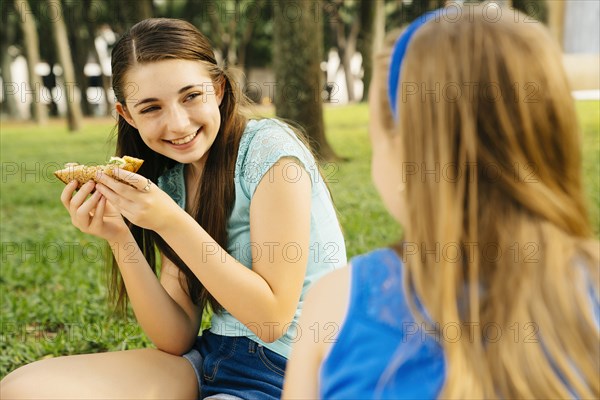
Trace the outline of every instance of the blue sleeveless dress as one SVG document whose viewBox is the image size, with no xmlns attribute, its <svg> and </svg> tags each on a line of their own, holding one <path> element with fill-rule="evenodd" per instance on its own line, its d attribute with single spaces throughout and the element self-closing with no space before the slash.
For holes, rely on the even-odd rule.
<svg viewBox="0 0 600 400">
<path fill-rule="evenodd" d="M 403 291 L 402 261 L 392 249 L 386 248 L 353 258 L 351 262 L 351 291 L 348 313 L 334 345 L 322 364 L 320 374 L 320 397 L 326 399 L 429 399 L 437 397 L 445 379 L 445 362 L 442 348 L 413 317 Z"/>
</svg>

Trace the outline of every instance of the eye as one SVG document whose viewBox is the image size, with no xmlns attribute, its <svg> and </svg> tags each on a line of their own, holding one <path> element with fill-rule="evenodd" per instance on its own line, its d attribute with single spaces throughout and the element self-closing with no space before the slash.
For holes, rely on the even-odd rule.
<svg viewBox="0 0 600 400">
<path fill-rule="evenodd" d="M 198 97 L 202 95 L 202 93 L 200 92 L 195 92 L 191 93 L 185 97 L 185 101 L 189 101 L 193 100 Z"/>
<path fill-rule="evenodd" d="M 145 114 L 151 112 L 152 112 L 159 109 L 159 107 L 155 106 L 151 106 L 146 108 L 140 111 L 140 114 Z"/>
</svg>

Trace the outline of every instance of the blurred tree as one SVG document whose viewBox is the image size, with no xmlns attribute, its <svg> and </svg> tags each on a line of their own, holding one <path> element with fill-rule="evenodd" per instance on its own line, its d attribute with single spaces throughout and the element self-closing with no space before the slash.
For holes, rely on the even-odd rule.
<svg viewBox="0 0 600 400">
<path fill-rule="evenodd" d="M 41 92 L 43 88 L 42 78 L 34 71 L 40 60 L 39 51 L 39 41 L 36 26 L 31 8 L 27 0 L 15 0 L 14 6 L 18 13 L 24 40 L 24 44 L 27 62 L 30 88 L 33 94 L 32 109 L 33 118 L 39 124 L 46 124 L 48 115 L 46 106 L 42 103 Z"/>
<path fill-rule="evenodd" d="M 400 27 L 411 22 L 426 12 L 442 7 L 445 5 L 462 2 L 455 0 L 404 0 L 400 1 L 390 0 L 384 0 L 386 16 L 386 31 Z M 491 0 L 505 7 L 516 9 L 539 21 L 546 23 L 548 19 L 548 4 L 549 0 Z M 464 2 L 476 3 L 485 1 L 487 0 L 465 0 Z M 553 4 L 561 2 L 565 0 L 550 0 Z"/>
<path fill-rule="evenodd" d="M 427 9 L 430 10 L 434 10 L 439 8 L 444 7 L 445 4 L 451 1 L 454 2 L 456 1 L 448 0 L 428 0 Z M 421 0 L 421 2 L 425 2 L 422 0 Z"/>
<path fill-rule="evenodd" d="M 89 36 L 95 33 L 88 31 L 86 24 L 86 15 L 83 10 L 85 5 L 82 1 L 70 2 L 68 3 L 63 1 L 63 8 L 66 15 L 70 15 L 77 16 L 77 18 L 69 18 L 69 23 L 65 24 L 68 35 L 68 42 L 73 63 L 75 79 L 81 92 L 80 105 L 82 113 L 87 116 L 91 116 L 92 110 L 90 103 L 88 100 L 87 93 L 89 86 L 88 78 L 85 74 L 85 67 L 88 61 L 90 54 L 90 45 Z"/>
<path fill-rule="evenodd" d="M 356 98 L 354 91 L 354 86 L 355 78 L 352 73 L 351 68 L 351 61 L 357 50 L 357 43 L 361 27 L 362 18 L 360 14 L 363 10 L 361 6 L 362 1 L 330 0 L 325 5 L 325 10 L 328 15 L 328 18 L 332 32 L 332 38 L 334 38 L 334 46 L 337 50 L 341 61 L 340 66 L 344 73 L 349 101 L 353 102 Z M 371 9 L 373 1 L 367 8 Z"/>
<path fill-rule="evenodd" d="M 227 66 L 237 66 L 242 74 L 235 77 L 240 85 L 245 86 L 245 79 L 248 75 L 250 65 L 265 66 L 270 60 L 271 56 L 272 36 L 264 33 L 269 31 L 272 25 L 270 9 L 271 7 L 270 0 L 210 0 L 202 2 L 188 0 L 185 4 L 183 13 L 181 17 L 193 23 L 209 38 L 219 59 Z M 175 11 L 177 4 L 172 4 L 165 8 Z"/>
<path fill-rule="evenodd" d="M 0 66 L 2 74 L 2 107 L 1 112 L 12 118 L 19 117 L 17 106 L 17 100 L 16 96 L 20 91 L 12 77 L 11 65 L 14 59 L 9 48 L 14 45 L 16 37 L 16 26 L 17 22 L 14 13 L 12 11 L 13 4 L 7 1 L 3 1 L 0 7 L 1 15 L 5 16 L 4 23 L 0 25 Z"/>
<path fill-rule="evenodd" d="M 301 125 L 305 130 L 311 142 L 312 149 L 320 160 L 334 160 L 338 159 L 325 137 L 323 117 L 322 94 L 322 72 L 320 68 L 323 40 L 322 25 L 318 16 L 320 12 L 320 4 L 316 2 L 289 0 L 274 0 L 274 30 L 273 34 L 274 50 L 273 62 L 276 80 L 275 97 L 276 115 L 281 118 L 288 119 Z"/>
<path fill-rule="evenodd" d="M 47 92 L 53 95 L 46 96 L 48 101 L 48 112 L 51 117 L 55 117 L 59 116 L 59 107 L 56 101 L 60 101 L 60 94 L 54 89 L 56 85 L 56 78 L 54 66 L 58 63 L 55 45 L 53 39 L 52 28 L 49 19 L 51 14 L 47 9 L 47 4 L 45 0 L 40 1 L 36 0 L 36 6 L 33 10 L 38 26 L 37 28 L 40 42 L 39 44 L 40 50 L 40 59 L 42 63 L 47 63 L 49 67 L 46 75 L 42 76 L 42 80 Z M 54 92 L 57 96 L 52 94 Z"/>
<path fill-rule="evenodd" d="M 217 49 L 226 65 L 237 65 L 237 57 L 238 35 L 236 34 L 238 30 L 239 15 L 234 8 L 234 13 L 228 13 L 222 12 L 219 8 L 215 11 L 206 12 L 210 26 L 211 34 L 211 38 L 213 42 L 213 46 Z M 224 0 L 220 4 L 227 9 L 231 1 Z M 240 4 L 237 1 L 235 5 Z"/>
<path fill-rule="evenodd" d="M 357 50 L 362 54 L 363 80 L 363 92 L 362 101 L 367 101 L 372 72 L 372 57 L 374 52 L 378 51 L 383 40 L 385 24 L 384 6 L 385 0 L 360 0 L 359 11 L 361 29 L 360 30 L 357 42 Z"/>
<path fill-rule="evenodd" d="M 413 1 L 387 2 L 386 5 L 386 31 L 401 27 L 411 22 L 428 11 L 430 11 L 443 6 L 445 2 L 437 0 L 411 0 Z"/>
<path fill-rule="evenodd" d="M 82 120 L 82 115 L 80 103 L 76 101 L 75 94 L 75 89 L 78 85 L 75 76 L 74 68 L 64 18 L 49 18 L 53 31 L 53 35 L 56 46 L 59 62 L 63 70 L 64 89 L 63 94 L 65 97 L 67 109 L 67 117 L 68 127 L 70 131 L 76 131 L 80 129 Z M 61 2 L 57 0 L 47 0 L 49 7 L 55 8 L 62 11 L 60 15 L 65 15 Z M 82 91 L 81 96 L 87 95 Z"/>
<path fill-rule="evenodd" d="M 99 23 L 111 22 L 98 16 L 99 11 L 106 12 L 106 2 L 101 3 L 97 0 L 87 0 L 67 1 L 63 0 L 63 6 L 65 10 L 65 15 L 73 16 L 66 25 L 68 33 L 69 44 L 73 57 L 74 69 L 77 83 L 82 93 L 81 102 L 81 108 L 84 115 L 89 116 L 93 115 L 93 107 L 88 99 L 87 94 L 92 78 L 85 73 L 86 65 L 91 62 L 97 63 L 100 67 L 100 75 L 94 77 L 101 86 L 101 91 L 95 94 L 101 93 L 107 116 L 110 115 L 112 104 L 108 96 L 110 89 L 110 77 L 104 74 L 102 67 L 102 61 L 98 53 L 95 42 L 99 27 Z M 146 8 L 142 15 L 150 11 Z M 129 26 L 127 21 L 124 26 Z"/>
<path fill-rule="evenodd" d="M 511 0 L 511 6 L 516 9 L 541 22 L 547 24 L 549 15 L 549 0 Z M 556 0 L 551 0 L 552 3 L 560 4 L 564 4 L 564 1 Z"/>
<path fill-rule="evenodd" d="M 374 49 L 381 45 L 385 33 L 386 21 L 389 29 L 402 26 L 411 22 L 426 12 L 443 7 L 454 2 L 449 0 L 405 0 L 401 1 L 389 0 L 325 0 L 324 5 L 324 11 L 326 16 L 325 47 L 337 49 L 341 61 L 339 69 L 344 72 L 348 89 L 348 96 L 350 101 L 357 100 L 354 91 L 353 78 L 350 72 L 350 61 L 356 52 L 360 53 L 362 57 L 363 79 L 364 90 L 362 100 L 366 100 L 370 83 L 371 73 L 371 59 Z M 547 19 L 547 0 L 494 0 L 505 7 L 513 7 L 544 23 Z"/>
<path fill-rule="evenodd" d="M 359 100 L 366 101 L 368 93 L 372 71 L 371 62 L 373 51 L 381 46 L 385 33 L 385 22 L 386 4 L 385 0 L 327 0 L 324 4 L 324 11 L 328 21 L 325 40 L 325 46 L 337 49 L 341 61 L 339 69 L 343 71 L 345 77 L 349 101 L 355 101 Z M 351 72 L 351 61 L 357 52 L 362 56 L 362 71 L 363 91 L 362 98 L 358 99 L 354 91 L 355 78 Z"/>
<path fill-rule="evenodd" d="M 140 21 L 144 19 L 151 18 L 154 16 L 154 11 L 153 0 L 136 0 L 129 5 L 133 9 L 137 10 L 136 16 Z"/>
<path fill-rule="evenodd" d="M 256 28 L 256 23 L 257 19 L 252 17 L 252 19 L 247 16 L 245 26 L 242 33 L 238 53 L 238 63 L 242 68 L 245 76 L 248 76 L 248 68 L 247 57 L 250 46 L 250 43 L 254 35 L 254 32 Z M 259 12 L 264 9 L 265 5 L 265 1 L 261 0 L 252 0 L 249 4 L 253 5 Z"/>
<path fill-rule="evenodd" d="M 155 15 L 154 4 L 152 0 L 105 0 L 97 3 L 103 4 L 106 14 L 111 16 L 110 20 L 107 21 L 118 34 L 122 34 L 134 24 L 144 19 L 153 17 Z"/>
<path fill-rule="evenodd" d="M 97 10 L 92 7 L 92 0 L 83 0 L 83 13 L 85 20 L 86 29 L 88 33 L 87 37 L 88 41 L 87 45 L 91 53 L 93 60 L 100 66 L 103 98 L 105 106 L 105 115 L 111 115 L 112 102 L 110 100 L 109 95 L 111 87 L 111 78 L 104 73 L 104 68 L 102 68 L 102 60 L 96 47 L 96 37 L 98 33 L 99 23 L 103 22 L 93 14 Z"/>
</svg>

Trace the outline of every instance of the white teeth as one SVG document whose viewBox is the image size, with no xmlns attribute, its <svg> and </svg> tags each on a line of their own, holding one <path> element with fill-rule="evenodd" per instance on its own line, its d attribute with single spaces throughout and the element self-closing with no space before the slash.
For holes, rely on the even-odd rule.
<svg viewBox="0 0 600 400">
<path fill-rule="evenodd" d="M 169 141 L 172 143 L 176 145 L 186 144 L 195 138 L 198 132 L 196 132 L 192 134 L 185 137 L 181 139 Z"/>
</svg>

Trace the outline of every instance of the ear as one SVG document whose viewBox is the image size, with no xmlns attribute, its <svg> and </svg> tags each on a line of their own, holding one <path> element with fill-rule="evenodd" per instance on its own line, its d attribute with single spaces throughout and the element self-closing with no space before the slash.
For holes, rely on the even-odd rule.
<svg viewBox="0 0 600 400">
<path fill-rule="evenodd" d="M 128 124 L 137 129 L 137 128 L 133 119 L 126 106 L 119 102 L 117 102 L 115 106 L 115 108 L 118 114 L 124 118 Z"/>
</svg>

